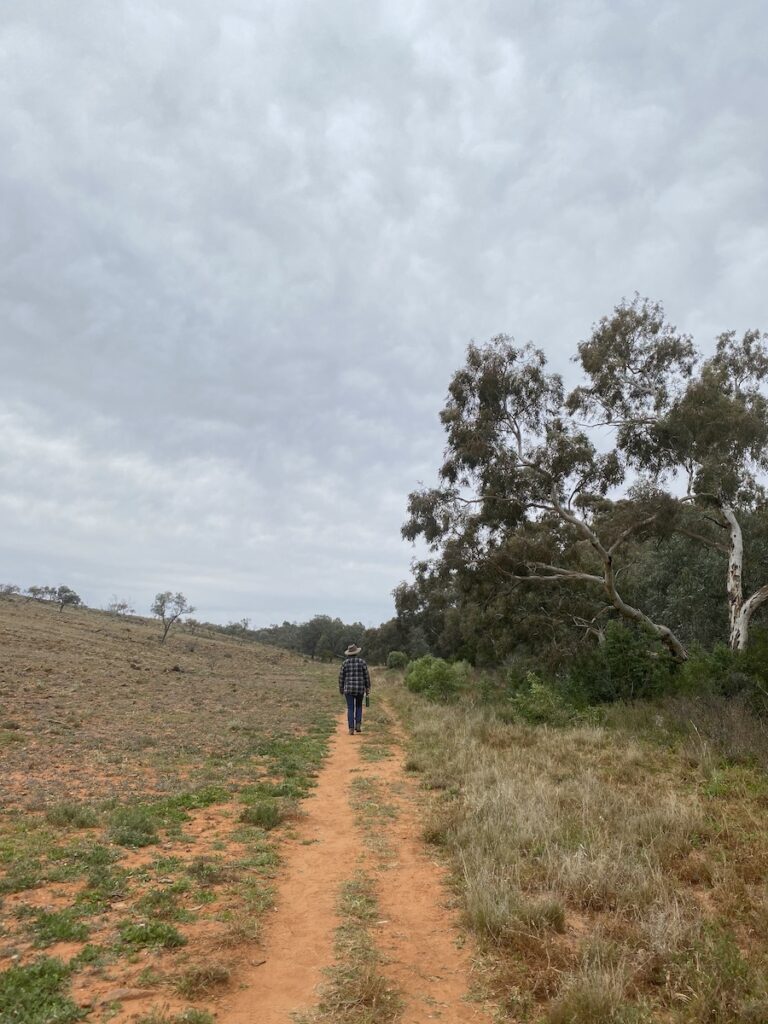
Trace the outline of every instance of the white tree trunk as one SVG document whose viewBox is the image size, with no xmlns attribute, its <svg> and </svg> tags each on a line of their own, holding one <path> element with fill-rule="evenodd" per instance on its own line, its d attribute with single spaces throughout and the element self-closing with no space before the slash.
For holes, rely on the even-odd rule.
<svg viewBox="0 0 768 1024">
<path fill-rule="evenodd" d="M 749 620 L 754 609 L 752 608 L 745 617 L 745 611 L 750 602 L 744 602 L 743 591 L 743 541 L 742 530 L 733 510 L 730 506 L 722 505 L 721 510 L 729 525 L 730 537 L 730 547 L 726 582 L 729 610 L 729 642 L 732 650 L 743 649 L 746 645 Z"/>
<path fill-rule="evenodd" d="M 768 585 L 762 587 L 753 594 L 743 603 L 734 629 L 732 633 L 732 649 L 739 650 L 744 650 L 748 644 L 749 627 L 752 616 L 759 607 L 768 600 Z"/>
</svg>

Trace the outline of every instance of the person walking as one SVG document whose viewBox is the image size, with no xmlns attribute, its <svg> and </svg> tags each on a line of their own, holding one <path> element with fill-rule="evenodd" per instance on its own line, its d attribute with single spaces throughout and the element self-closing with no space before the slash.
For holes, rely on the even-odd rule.
<svg viewBox="0 0 768 1024">
<path fill-rule="evenodd" d="M 341 667 L 339 678 L 339 691 L 345 697 L 347 704 L 349 735 L 362 732 L 363 699 L 370 693 L 371 684 L 368 667 L 364 659 L 360 658 L 361 648 L 351 642 L 344 653 L 345 659 Z"/>
</svg>

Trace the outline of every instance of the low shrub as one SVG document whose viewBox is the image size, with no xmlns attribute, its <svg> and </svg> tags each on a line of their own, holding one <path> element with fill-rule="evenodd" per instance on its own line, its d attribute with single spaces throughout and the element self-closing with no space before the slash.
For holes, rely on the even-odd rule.
<svg viewBox="0 0 768 1024">
<path fill-rule="evenodd" d="M 427 655 L 409 663 L 405 676 L 406 687 L 412 692 L 419 694 L 432 701 L 440 703 L 451 703 L 458 698 L 460 688 L 466 683 L 470 670 L 466 662 L 460 662 L 452 665 L 440 658 Z"/>
<path fill-rule="evenodd" d="M 553 686 L 544 682 L 534 672 L 528 672 L 526 679 L 526 688 L 520 690 L 511 697 L 509 702 L 516 716 L 533 724 L 543 724 L 562 726 L 572 721 L 575 715 L 575 710 Z"/>
<path fill-rule="evenodd" d="M 398 651 L 390 651 L 387 657 L 386 664 L 387 669 L 405 669 L 408 664 L 408 657 L 404 652 Z"/>
<path fill-rule="evenodd" d="M 245 824 L 257 826 L 266 830 L 270 830 L 278 826 L 283 819 L 283 812 L 278 802 L 273 800 L 261 800 L 245 808 L 240 816 L 240 821 Z"/>
</svg>

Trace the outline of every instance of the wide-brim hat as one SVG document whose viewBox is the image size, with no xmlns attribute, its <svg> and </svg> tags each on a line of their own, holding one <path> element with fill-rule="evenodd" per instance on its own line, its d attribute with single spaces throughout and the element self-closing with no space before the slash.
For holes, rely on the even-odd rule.
<svg viewBox="0 0 768 1024">
<path fill-rule="evenodd" d="M 361 648 L 352 643 L 348 647 L 345 651 L 345 656 L 353 656 L 358 654 L 361 652 Z"/>
</svg>

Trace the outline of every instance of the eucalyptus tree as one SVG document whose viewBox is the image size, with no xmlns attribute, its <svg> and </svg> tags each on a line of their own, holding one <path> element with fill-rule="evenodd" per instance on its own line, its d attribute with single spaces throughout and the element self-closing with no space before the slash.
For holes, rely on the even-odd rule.
<svg viewBox="0 0 768 1024">
<path fill-rule="evenodd" d="M 458 572 L 494 573 L 498 580 L 543 587 L 581 586 L 600 593 L 606 606 L 661 640 L 679 661 L 688 657 L 683 643 L 667 625 L 656 621 L 622 596 L 618 567 L 627 543 L 648 531 L 658 515 L 645 501 L 617 501 L 610 498 L 627 480 L 627 464 L 616 451 L 600 452 L 589 435 L 575 420 L 567 405 L 562 378 L 547 371 L 544 353 L 530 345 L 516 347 L 507 335 L 499 335 L 483 346 L 469 344 L 465 365 L 454 374 L 441 416 L 447 439 L 439 486 L 415 491 L 409 496 L 409 516 L 402 530 L 408 540 L 422 535 L 439 559 L 456 567 Z"/>
<path fill-rule="evenodd" d="M 747 645 L 750 620 L 768 598 L 768 584 L 761 583 L 745 594 L 744 522 L 765 520 L 766 504 L 760 477 L 768 468 L 768 401 L 764 392 L 768 371 L 766 336 L 753 329 L 739 337 L 733 330 L 719 335 L 713 356 L 703 360 L 689 338 L 667 322 L 661 305 L 636 296 L 632 302 L 624 302 L 596 325 L 590 338 L 578 346 L 579 358 L 587 382 L 573 391 L 566 402 L 570 413 L 585 416 L 590 427 L 607 426 L 614 430 L 617 451 L 639 478 L 634 493 L 665 494 L 663 517 L 671 528 L 720 552 L 726 560 L 725 592 L 728 600 L 730 645 L 737 650 Z"/>
<path fill-rule="evenodd" d="M 171 628 L 184 615 L 190 615 L 196 610 L 189 603 L 186 597 L 180 592 L 174 593 L 167 591 L 156 594 L 150 610 L 152 614 L 161 620 L 162 628 L 161 643 L 164 643 Z"/>
</svg>

